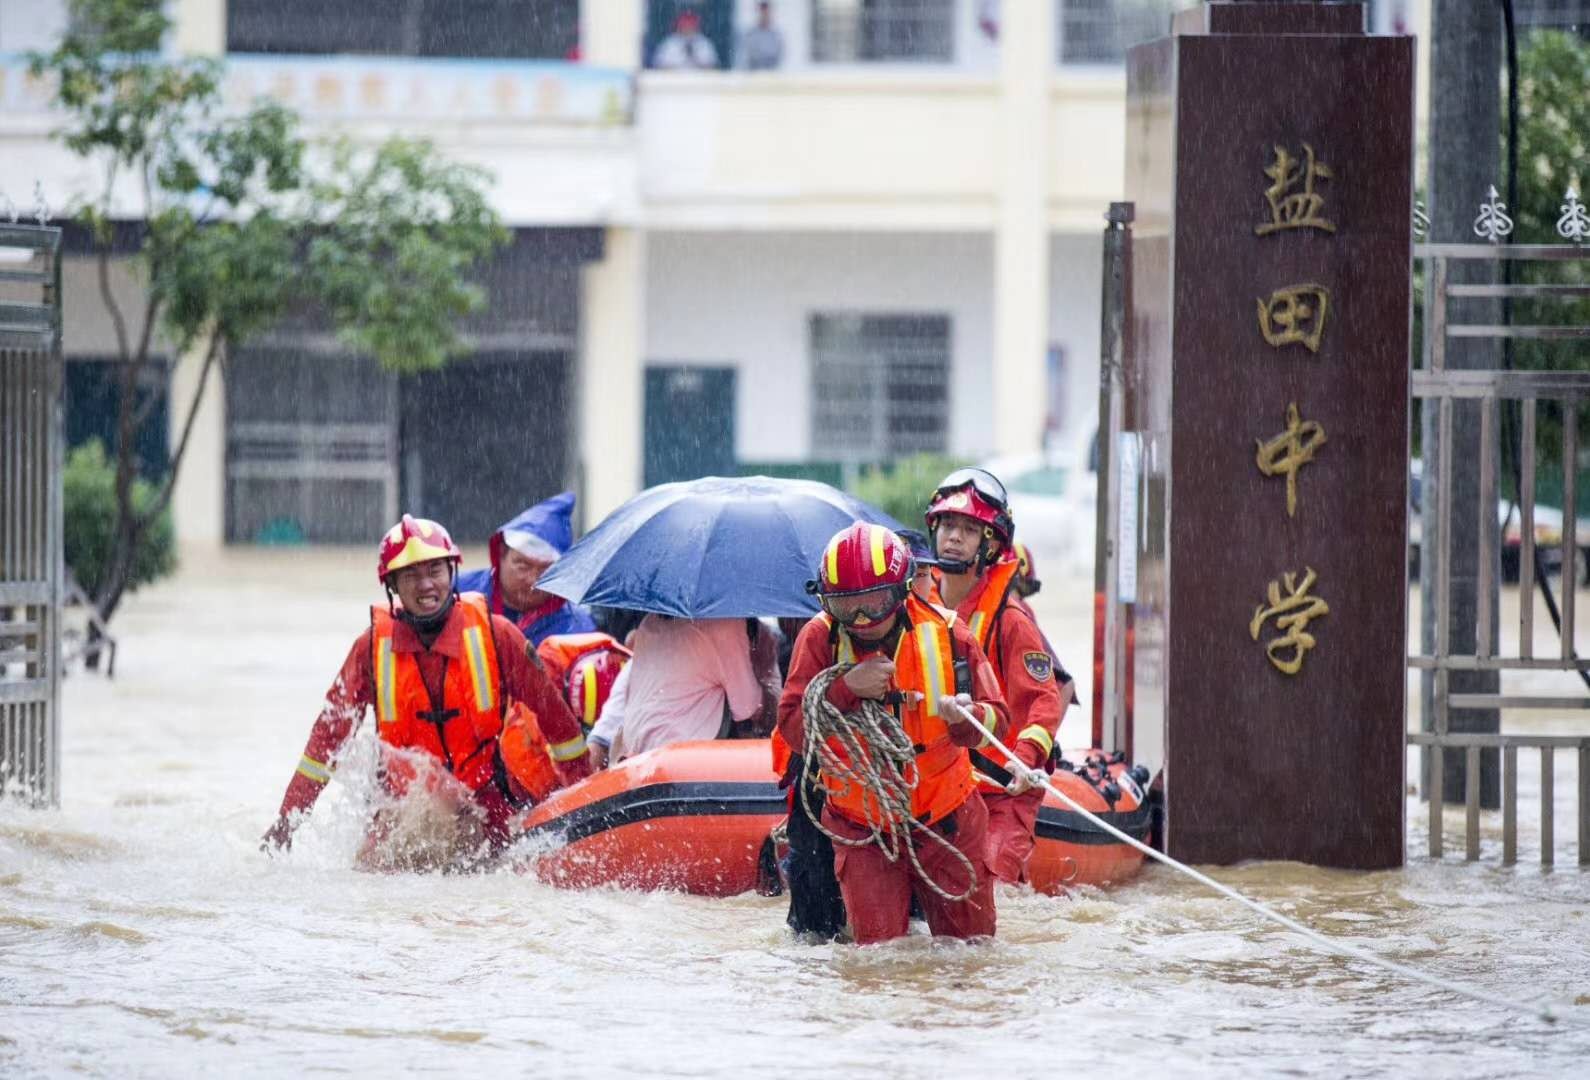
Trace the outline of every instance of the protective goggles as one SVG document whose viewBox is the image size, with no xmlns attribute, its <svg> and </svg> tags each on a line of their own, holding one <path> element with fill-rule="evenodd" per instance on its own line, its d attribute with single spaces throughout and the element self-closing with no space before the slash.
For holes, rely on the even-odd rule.
<svg viewBox="0 0 1590 1080">
<path fill-rule="evenodd" d="M 894 612 L 904 600 L 908 586 L 899 584 L 878 587 L 863 591 L 835 594 L 820 594 L 819 600 L 824 610 L 836 621 L 845 626 L 864 626 L 879 622 Z"/>
<path fill-rule="evenodd" d="M 1008 494 L 1003 484 L 989 472 L 980 468 L 970 467 L 958 470 L 950 474 L 935 490 L 935 497 L 941 497 L 970 485 L 980 496 L 1000 509 L 1008 509 Z"/>
</svg>

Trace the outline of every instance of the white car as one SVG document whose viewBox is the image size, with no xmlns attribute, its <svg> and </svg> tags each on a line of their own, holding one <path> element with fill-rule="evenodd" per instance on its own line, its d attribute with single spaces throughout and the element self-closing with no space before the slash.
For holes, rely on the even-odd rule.
<svg viewBox="0 0 1590 1080">
<path fill-rule="evenodd" d="M 1522 513 L 1517 503 L 1503 497 L 1497 503 L 1497 520 L 1502 529 L 1499 556 L 1503 582 L 1517 582 L 1520 572 Z M 1548 573 L 1555 574 L 1561 571 L 1564 516 L 1560 508 L 1538 503 L 1534 509 L 1535 544 Z M 1410 574 L 1417 581 L 1422 541 L 1422 503 L 1423 471 L 1421 458 L 1413 458 L 1410 463 L 1408 538 L 1409 542 Z M 1575 575 L 1576 581 L 1583 582 L 1590 564 L 1590 517 L 1577 517 L 1576 522 L 1575 541 L 1579 554 Z"/>
<path fill-rule="evenodd" d="M 1097 483 L 1097 456 L 1091 428 L 1086 438 L 1045 452 L 996 458 L 980 464 L 1006 486 L 1015 523 L 1015 538 L 1029 546 L 1041 580 L 1047 574 L 1083 575 L 1092 573 Z"/>
</svg>

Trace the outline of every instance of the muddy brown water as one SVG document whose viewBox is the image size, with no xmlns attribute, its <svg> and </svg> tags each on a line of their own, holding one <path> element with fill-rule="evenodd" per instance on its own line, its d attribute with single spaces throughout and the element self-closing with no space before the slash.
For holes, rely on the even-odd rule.
<svg viewBox="0 0 1590 1080">
<path fill-rule="evenodd" d="M 123 639 L 115 681 L 74 674 L 65 688 L 64 809 L 50 813 L 0 805 L 0 1076 L 134 1076 L 501 1071 L 566 1076 L 888 1075 L 1463 1076 L 1583 1075 L 1590 1057 L 1590 878 L 1561 839 L 1556 871 L 1495 866 L 1500 827 L 1486 815 L 1486 865 L 1425 859 L 1422 806 L 1410 796 L 1409 866 L 1370 875 L 1272 863 L 1219 869 L 1216 875 L 1330 936 L 1506 996 L 1556 998 L 1571 1018 L 1555 1026 L 1498 1012 L 1317 951 L 1295 936 L 1165 870 L 1150 870 L 1129 885 L 1063 900 L 1002 890 L 998 941 L 975 947 L 918 937 L 870 950 L 796 943 L 783 926 L 783 899 L 560 891 L 515 874 L 381 875 L 355 871 L 367 757 L 344 768 L 288 858 L 268 859 L 257 851 L 325 689 L 376 596 L 368 551 L 240 551 L 190 560 L 179 578 L 135 596 L 116 626 Z M 1046 583 L 1043 621 L 1074 669 L 1086 669 L 1090 583 Z M 1558 780 L 1559 837 L 1572 832 L 1573 774 L 1569 763 Z M 1080 744 L 1087 721 L 1073 710 L 1064 741 Z M 1523 851 L 1531 859 L 1533 809 L 1521 810 Z"/>
</svg>

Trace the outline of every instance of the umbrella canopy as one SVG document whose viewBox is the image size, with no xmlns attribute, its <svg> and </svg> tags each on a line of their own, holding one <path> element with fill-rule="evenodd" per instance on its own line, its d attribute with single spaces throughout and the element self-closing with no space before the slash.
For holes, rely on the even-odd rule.
<svg viewBox="0 0 1590 1080">
<path fill-rule="evenodd" d="M 818 604 L 805 590 L 805 582 L 814 576 L 824 548 L 835 533 L 860 520 L 899 530 L 900 523 L 869 505 L 818 481 L 753 477 L 736 478 L 711 477 L 656 486 L 630 499 L 571 547 L 537 584 L 540 589 L 576 602 L 666 614 L 684 618 L 795 617 L 815 614 Z"/>
</svg>

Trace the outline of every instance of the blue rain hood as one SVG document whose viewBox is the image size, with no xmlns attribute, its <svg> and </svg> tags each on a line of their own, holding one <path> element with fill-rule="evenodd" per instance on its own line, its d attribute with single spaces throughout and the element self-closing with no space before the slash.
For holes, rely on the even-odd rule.
<svg viewBox="0 0 1590 1080">
<path fill-rule="evenodd" d="M 498 568 L 505 546 L 532 557 L 554 562 L 572 545 L 572 518 L 576 497 L 572 491 L 566 491 L 531 506 L 501 526 L 492 536 L 490 542 L 490 557 L 493 568 Z"/>
</svg>

